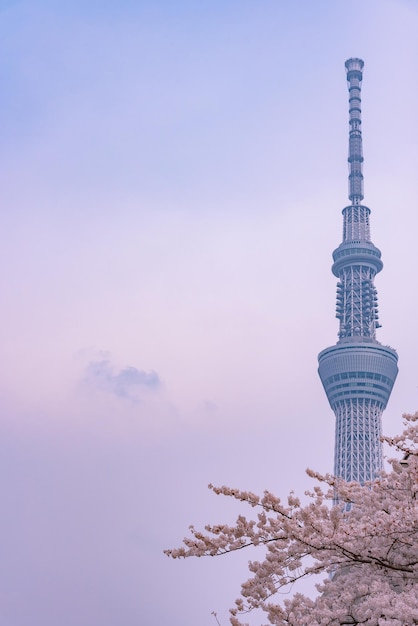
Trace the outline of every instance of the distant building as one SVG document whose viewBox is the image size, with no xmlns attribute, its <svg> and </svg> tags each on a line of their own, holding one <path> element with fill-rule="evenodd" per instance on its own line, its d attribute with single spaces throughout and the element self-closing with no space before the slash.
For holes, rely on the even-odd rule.
<svg viewBox="0 0 418 626">
<path fill-rule="evenodd" d="M 357 58 L 351 58 L 345 62 L 349 93 L 349 199 L 351 204 L 343 209 L 343 241 L 333 253 L 332 273 L 337 277 L 337 305 L 336 316 L 339 320 L 339 340 L 335 345 L 324 350 L 318 356 L 320 377 L 336 420 L 334 474 L 348 481 L 357 481 L 361 483 L 374 479 L 383 468 L 383 461 L 381 437 L 381 417 L 389 399 L 398 372 L 396 351 L 376 341 L 376 329 L 380 327 L 378 312 L 377 293 L 374 283 L 375 276 L 383 267 L 380 250 L 370 241 L 370 209 L 362 204 L 363 194 L 361 111 L 361 89 L 363 61 Z"/>
</svg>

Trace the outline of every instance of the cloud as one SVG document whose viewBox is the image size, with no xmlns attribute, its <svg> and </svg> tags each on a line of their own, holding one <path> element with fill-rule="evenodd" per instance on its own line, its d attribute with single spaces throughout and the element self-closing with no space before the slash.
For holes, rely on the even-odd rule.
<svg viewBox="0 0 418 626">
<path fill-rule="evenodd" d="M 83 383 L 90 385 L 100 390 L 110 393 L 115 396 L 133 401 L 138 401 L 141 391 L 148 390 L 158 390 L 161 386 L 161 381 L 157 373 L 152 370 L 148 372 L 139 369 L 133 366 L 128 366 L 118 371 L 115 368 L 108 359 L 103 359 L 90 362 L 85 369 L 85 375 L 83 379 Z"/>
<path fill-rule="evenodd" d="M 211 401 L 205 400 L 202 406 L 203 410 L 207 413 L 215 413 L 218 409 L 218 408 L 217 404 Z"/>
</svg>

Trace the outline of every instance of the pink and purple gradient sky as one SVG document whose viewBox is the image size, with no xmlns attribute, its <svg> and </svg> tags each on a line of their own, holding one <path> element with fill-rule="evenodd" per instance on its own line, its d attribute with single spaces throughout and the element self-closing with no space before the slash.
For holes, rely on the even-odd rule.
<svg viewBox="0 0 418 626">
<path fill-rule="evenodd" d="M 162 555 L 163 548 L 178 546 L 189 524 L 233 520 L 238 507 L 211 494 L 205 487 L 210 482 L 284 494 L 309 488 L 305 467 L 332 471 L 334 422 L 316 371 L 318 351 L 336 342 L 335 280 L 330 271 L 332 250 L 341 242 L 341 210 L 347 203 L 348 108 L 344 61 L 352 55 L 365 59 L 363 98 L 365 202 L 372 210 L 372 239 L 382 250 L 385 267 L 377 279 L 382 324 L 378 339 L 398 349 L 401 369 L 383 424 L 387 435 L 401 430 L 401 413 L 418 409 L 416 354 L 418 187 L 418 7 L 412 0 L 297 1 L 191 1 L 3 0 L 0 4 L 0 171 L 2 191 L 0 264 L 1 312 L 1 362 L 0 483 L 1 495 L 0 626 L 217 626 L 211 611 L 227 626 L 227 613 L 246 575 L 246 554 L 229 559 L 174 562 Z"/>
</svg>

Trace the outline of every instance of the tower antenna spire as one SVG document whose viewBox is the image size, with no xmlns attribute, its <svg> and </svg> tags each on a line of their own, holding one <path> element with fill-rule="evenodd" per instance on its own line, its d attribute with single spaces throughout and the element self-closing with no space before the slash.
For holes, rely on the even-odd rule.
<svg viewBox="0 0 418 626">
<path fill-rule="evenodd" d="M 380 327 L 377 302 L 377 293 L 374 283 L 375 276 L 382 270 L 381 252 L 372 242 L 370 236 L 370 209 L 362 204 L 363 194 L 361 111 L 361 86 L 364 62 L 357 58 L 350 58 L 345 63 L 349 93 L 349 199 L 351 204 L 343 209 L 343 241 L 333 253 L 332 273 L 337 277 L 337 301 L 336 316 L 339 320 L 338 342 L 333 346 L 322 351 L 319 355 L 319 374 L 336 420 L 334 474 L 348 481 L 366 482 L 375 479 L 383 468 L 383 456 L 381 439 L 381 416 L 387 404 L 398 372 L 396 351 L 379 343 L 376 338 L 376 330 Z"/>
<path fill-rule="evenodd" d="M 349 168 L 349 200 L 355 205 L 360 204 L 364 197 L 362 164 L 363 164 L 362 136 L 361 127 L 361 94 L 362 72 L 364 65 L 363 59 L 355 58 L 350 58 L 345 63 L 346 68 L 349 93 L 349 122 L 350 126 L 349 137 L 349 154 L 348 158 Z"/>
</svg>

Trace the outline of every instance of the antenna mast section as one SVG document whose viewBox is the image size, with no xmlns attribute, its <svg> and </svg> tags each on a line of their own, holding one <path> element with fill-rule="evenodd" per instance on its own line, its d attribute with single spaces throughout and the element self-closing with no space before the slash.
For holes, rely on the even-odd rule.
<svg viewBox="0 0 418 626">
<path fill-rule="evenodd" d="M 355 205 L 359 205 L 364 198 L 362 165 L 363 161 L 361 123 L 361 93 L 362 71 L 364 63 L 361 59 L 355 58 L 351 58 L 345 62 L 349 92 L 349 122 L 350 126 L 349 137 L 349 154 L 348 158 L 349 168 L 349 199 Z"/>
</svg>

